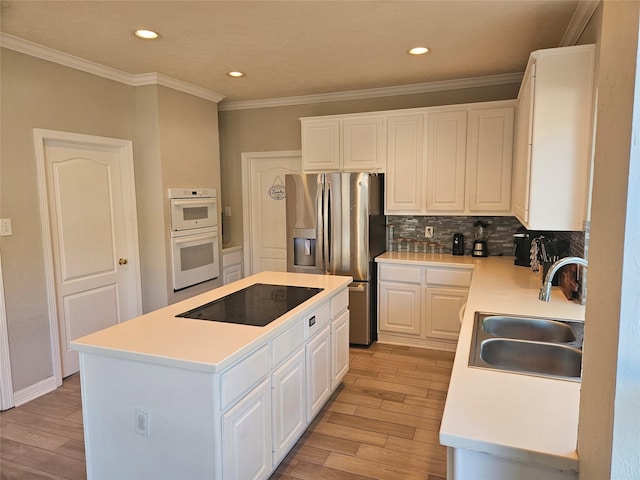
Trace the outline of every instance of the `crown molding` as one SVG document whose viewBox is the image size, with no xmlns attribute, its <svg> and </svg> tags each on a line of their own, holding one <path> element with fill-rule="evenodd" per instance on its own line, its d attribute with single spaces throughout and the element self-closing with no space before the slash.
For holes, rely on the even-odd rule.
<svg viewBox="0 0 640 480">
<path fill-rule="evenodd" d="M 578 5 L 560 42 L 559 46 L 571 46 L 575 45 L 584 31 L 595 11 L 599 5 L 601 1 L 585 0 L 581 0 Z"/>
<path fill-rule="evenodd" d="M 225 96 L 212 91 L 159 73 L 150 73 L 134 75 L 78 57 L 32 42 L 4 33 L 0 33 L 0 47 L 5 48 L 38 58 L 82 71 L 131 86 L 160 85 L 217 103 Z"/>
<path fill-rule="evenodd" d="M 270 99 L 221 103 L 218 107 L 218 111 L 226 111 L 252 109 L 331 102 L 376 98 L 394 96 L 425 93 L 470 88 L 521 83 L 524 73 L 500 74 L 499 75 L 433 82 L 400 86 L 387 87 L 322 94 L 274 98 Z"/>
<path fill-rule="evenodd" d="M 425 93 L 470 88 L 521 83 L 523 73 L 511 73 L 498 75 L 388 87 L 320 94 L 222 103 L 218 105 L 218 111 L 227 111 L 333 102 Z M 9 49 L 132 86 L 160 85 L 190 94 L 217 103 L 225 99 L 223 95 L 156 72 L 134 75 L 115 69 L 4 33 L 0 33 L 0 46 Z"/>
</svg>

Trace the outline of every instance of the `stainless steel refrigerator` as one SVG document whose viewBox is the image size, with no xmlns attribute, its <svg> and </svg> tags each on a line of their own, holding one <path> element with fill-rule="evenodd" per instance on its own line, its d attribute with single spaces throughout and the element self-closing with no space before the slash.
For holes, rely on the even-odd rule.
<svg viewBox="0 0 640 480">
<path fill-rule="evenodd" d="M 356 345 L 369 345 L 377 339 L 377 285 L 374 258 L 385 250 L 385 221 L 383 205 L 383 174 L 355 173 L 333 173 L 298 175 L 286 175 L 285 183 L 286 189 L 287 270 L 291 272 L 344 275 L 352 276 L 354 280 L 349 287 L 350 333 L 350 343 Z"/>
</svg>

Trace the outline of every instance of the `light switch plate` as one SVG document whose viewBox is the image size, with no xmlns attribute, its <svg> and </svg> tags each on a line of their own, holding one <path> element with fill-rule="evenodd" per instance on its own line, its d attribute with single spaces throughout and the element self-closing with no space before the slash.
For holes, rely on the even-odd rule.
<svg viewBox="0 0 640 480">
<path fill-rule="evenodd" d="M 0 219 L 0 236 L 11 236 L 12 234 L 12 228 L 11 221 L 10 217 L 5 219 Z"/>
</svg>

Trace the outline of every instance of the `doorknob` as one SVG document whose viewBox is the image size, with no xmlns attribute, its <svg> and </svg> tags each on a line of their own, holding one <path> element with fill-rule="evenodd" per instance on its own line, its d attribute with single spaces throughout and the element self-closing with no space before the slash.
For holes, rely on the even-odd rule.
<svg viewBox="0 0 640 480">
<path fill-rule="evenodd" d="M 129 261 L 125 258 L 120 258 L 118 262 L 120 266 L 121 265 L 126 265 L 128 262 Z"/>
</svg>

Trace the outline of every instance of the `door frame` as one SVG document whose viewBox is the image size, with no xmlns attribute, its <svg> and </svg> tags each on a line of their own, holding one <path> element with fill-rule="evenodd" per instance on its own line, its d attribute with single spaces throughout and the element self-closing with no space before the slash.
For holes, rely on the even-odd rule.
<svg viewBox="0 0 640 480">
<path fill-rule="evenodd" d="M 301 158 L 302 153 L 301 150 L 290 150 L 286 151 L 241 152 L 242 201 L 243 207 L 243 265 L 245 276 L 253 271 L 251 237 L 253 233 L 251 230 L 251 197 L 249 171 L 249 165 L 251 161 L 258 160 L 268 160 L 276 158 L 283 158 L 292 157 Z"/>
<path fill-rule="evenodd" d="M 141 278 L 135 191 L 132 140 L 121 139 L 35 128 L 34 135 L 41 223 L 45 273 L 52 357 L 52 363 L 56 387 L 62 385 L 62 369 L 59 331 L 60 325 L 57 305 L 53 247 L 49 206 L 44 147 L 46 141 L 61 141 L 89 146 L 117 148 L 119 153 L 120 171 L 126 175 L 125 181 L 121 183 L 123 203 L 133 206 L 125 224 L 126 233 L 125 237 L 129 243 L 127 250 L 133 253 L 129 255 L 136 279 L 136 301 L 138 305 L 138 312 L 142 312 Z"/>
<path fill-rule="evenodd" d="M 0 375 L 0 411 L 6 410 L 14 406 L 13 386 L 11 368 L 6 314 L 4 288 L 2 267 L 1 256 L 0 257 L 0 371 L 3 375 Z"/>
</svg>

